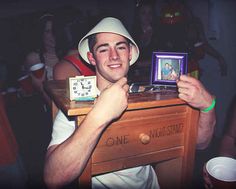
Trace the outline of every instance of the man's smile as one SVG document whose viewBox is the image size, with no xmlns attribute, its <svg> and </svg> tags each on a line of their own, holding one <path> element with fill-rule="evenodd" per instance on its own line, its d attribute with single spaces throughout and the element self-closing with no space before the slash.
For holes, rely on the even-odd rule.
<svg viewBox="0 0 236 189">
<path fill-rule="evenodd" d="M 110 68 L 118 68 L 122 66 L 122 64 L 111 64 L 107 66 Z"/>
</svg>

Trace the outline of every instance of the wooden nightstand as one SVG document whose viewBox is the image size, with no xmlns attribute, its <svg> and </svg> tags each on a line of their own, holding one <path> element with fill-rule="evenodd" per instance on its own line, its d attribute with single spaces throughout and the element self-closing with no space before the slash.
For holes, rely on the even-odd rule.
<svg viewBox="0 0 236 189">
<path fill-rule="evenodd" d="M 197 127 L 199 112 L 188 105 L 177 97 L 177 93 L 173 92 L 152 92 L 134 93 L 129 95 L 129 104 L 127 109 L 122 116 L 108 127 L 101 137 L 83 173 L 79 179 L 79 183 L 82 188 L 91 188 L 91 176 L 137 166 L 150 164 L 154 166 L 157 173 L 159 182 L 162 188 L 188 188 L 192 178 L 194 163 L 195 149 L 197 133 Z M 66 96 L 66 86 L 65 81 L 50 81 L 45 84 L 46 90 L 53 100 L 53 107 L 54 113 L 59 107 L 67 116 L 76 116 L 78 121 L 81 121 L 91 108 L 94 102 L 78 102 L 70 101 Z"/>
</svg>

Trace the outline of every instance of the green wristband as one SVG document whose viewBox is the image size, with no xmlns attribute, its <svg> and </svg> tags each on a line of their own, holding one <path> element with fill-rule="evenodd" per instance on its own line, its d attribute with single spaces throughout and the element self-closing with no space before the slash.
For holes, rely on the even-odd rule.
<svg viewBox="0 0 236 189">
<path fill-rule="evenodd" d="M 208 107 L 200 111 L 206 113 L 213 109 L 214 108 L 216 103 L 216 99 L 215 98 L 212 100 L 212 104 Z"/>
</svg>

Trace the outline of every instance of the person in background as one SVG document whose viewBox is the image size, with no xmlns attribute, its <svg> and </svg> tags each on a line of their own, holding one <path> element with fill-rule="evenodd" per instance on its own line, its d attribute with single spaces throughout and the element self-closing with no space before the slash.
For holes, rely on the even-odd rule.
<svg viewBox="0 0 236 189">
<path fill-rule="evenodd" d="M 45 155 L 48 143 L 50 140 L 50 136 L 52 128 L 51 109 L 51 100 L 44 89 L 43 82 L 53 79 L 53 68 L 58 62 L 60 58 L 60 55 L 64 53 L 58 46 L 56 42 L 61 35 L 60 22 L 57 18 L 57 16 L 50 13 L 41 14 L 41 12 L 33 16 L 32 15 L 34 23 L 31 27 L 33 30 L 32 34 L 26 37 L 32 37 L 31 41 L 26 39 L 32 43 L 28 45 L 29 51 L 26 55 L 24 61 L 24 65 L 25 71 L 29 73 L 32 79 L 32 83 L 34 88 L 34 93 L 30 96 L 23 96 L 20 100 L 18 109 L 19 111 L 18 115 L 16 115 L 23 131 L 24 128 L 24 148 L 27 147 L 24 152 L 25 156 L 25 163 L 29 173 L 30 188 L 44 188 L 43 177 L 43 168 Z M 43 63 L 45 66 L 45 70 L 42 78 L 36 78 L 30 71 L 31 66 L 38 63 Z M 38 17 L 39 14 L 43 16 Z"/>
<path fill-rule="evenodd" d="M 21 189 L 25 189 L 29 186 L 27 184 L 28 180 L 28 176 L 23 164 L 19 151 L 18 145 L 14 134 L 12 130 L 10 122 L 6 111 L 5 102 L 3 97 L 1 93 L 0 94 L 0 188 L 12 189 L 17 188 Z"/>
<path fill-rule="evenodd" d="M 69 120 L 60 110 L 55 119 L 52 134 L 52 139 L 48 147 L 44 172 L 44 176 L 45 182 L 49 188 L 59 188 L 68 184 L 80 176 L 84 169 L 104 130 L 109 127 L 110 123 L 121 116 L 128 106 L 128 95 L 129 87 L 127 83 L 127 76 L 129 67 L 137 61 L 139 54 L 139 48 L 121 22 L 117 18 L 107 17 L 102 20 L 80 40 L 78 47 L 81 57 L 89 64 L 95 66 L 97 81 L 97 87 L 100 92 L 100 96 L 97 99 L 93 107 L 79 126 L 78 128 L 74 120 Z M 192 106 L 200 109 L 201 113 L 199 122 L 198 141 L 198 148 L 202 149 L 207 147 L 211 139 L 214 128 L 215 120 L 214 107 L 208 108 L 214 99 L 212 95 L 206 90 L 200 82 L 193 78 L 186 76 L 182 76 L 178 82 L 179 92 L 179 97 L 186 101 Z M 106 174 L 95 176 L 92 179 L 92 188 L 133 188 L 137 189 L 150 188 L 157 189 L 159 186 L 155 172 L 151 165 L 146 165 L 122 170 Z"/>
<path fill-rule="evenodd" d="M 171 0 L 166 2 L 161 9 L 160 20 L 160 24 L 158 30 L 158 48 L 160 51 L 175 52 L 188 52 L 188 73 L 192 76 L 199 79 L 201 74 L 199 66 L 199 61 L 203 59 L 206 54 L 216 59 L 219 64 L 221 76 L 225 76 L 227 73 L 227 65 L 223 57 L 216 49 L 211 46 L 206 37 L 203 25 L 200 19 L 193 14 L 191 9 L 186 2 L 179 0 Z"/>
<path fill-rule="evenodd" d="M 70 50 L 64 58 L 55 66 L 53 71 L 54 75 L 54 80 L 64 80 L 70 77 L 81 76 L 79 75 L 90 76 L 95 75 L 95 73 L 92 67 L 86 65 L 80 57 L 77 50 Z"/>
<path fill-rule="evenodd" d="M 151 69 L 152 52 L 157 50 L 157 41 L 156 37 L 158 30 L 157 25 L 157 21 L 154 8 L 155 6 L 155 0 L 141 0 L 136 6 L 135 15 L 133 25 L 132 35 L 137 44 L 141 50 L 139 58 L 137 64 L 132 67 L 131 68 L 129 74 L 129 80 L 144 82 L 149 82 Z"/>
<path fill-rule="evenodd" d="M 188 46 L 191 52 L 191 60 L 193 64 L 193 67 L 189 68 L 192 69 L 192 73 L 191 73 L 194 77 L 194 75 L 199 78 L 201 74 L 200 70 L 198 65 L 197 64 L 194 71 L 194 63 L 194 62 L 198 62 L 203 59 L 206 55 L 208 55 L 215 59 L 218 64 L 219 70 L 221 76 L 226 76 L 227 74 L 227 65 L 225 60 L 221 53 L 210 44 L 205 33 L 203 24 L 200 18 L 193 14 L 192 10 L 191 9 L 188 5 L 187 3 L 182 3 L 186 17 L 186 21 L 187 40 Z M 198 70 L 199 73 L 195 72 Z"/>
<path fill-rule="evenodd" d="M 45 13 L 35 22 L 36 26 L 33 27 L 33 36 L 31 48 L 29 53 L 26 55 L 24 65 L 25 65 L 25 69 L 30 73 L 30 67 L 38 63 L 42 63 L 45 64 L 45 70 L 44 74 L 42 78 L 36 78 L 32 73 L 31 75 L 33 84 L 38 92 L 43 98 L 47 105 L 50 105 L 50 99 L 44 90 L 43 86 L 43 82 L 47 80 L 52 80 L 53 78 L 53 67 L 59 62 L 60 58 L 60 53 L 63 53 L 57 45 L 56 42 L 57 35 L 59 35 L 60 31 L 59 24 L 54 15 L 50 13 Z"/>
<path fill-rule="evenodd" d="M 153 0 L 147 0 L 143 1 L 139 1 L 141 2 L 137 5 L 135 15 L 136 13 L 135 19 L 133 25 L 132 35 L 137 43 L 137 44 L 142 51 L 140 54 L 139 60 L 142 60 L 151 59 L 151 54 L 153 50 L 156 50 L 155 38 L 156 26 L 156 19 L 154 7 L 155 7 L 155 1 Z"/>
<path fill-rule="evenodd" d="M 54 80 L 64 80 L 68 78 L 68 77 L 72 77 L 81 75 L 88 76 L 95 75 L 95 72 L 93 67 L 86 64 L 80 56 L 77 49 L 77 43 L 88 30 L 88 27 L 86 23 L 85 24 L 85 19 L 80 11 L 71 7 L 67 7 L 66 12 L 65 11 L 61 12 L 65 14 L 61 15 L 63 16 L 65 20 L 65 15 L 67 15 L 67 18 L 65 22 L 66 22 L 64 28 L 64 37 L 62 37 L 63 41 L 61 40 L 60 39 L 61 43 L 57 45 L 65 46 L 67 47 L 66 52 L 64 57 L 60 59 L 60 61 L 54 66 L 53 71 L 53 76 Z"/>
</svg>

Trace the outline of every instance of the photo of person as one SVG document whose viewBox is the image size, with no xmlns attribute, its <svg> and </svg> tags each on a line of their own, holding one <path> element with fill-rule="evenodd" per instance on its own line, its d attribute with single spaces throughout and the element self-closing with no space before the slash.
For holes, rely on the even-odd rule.
<svg viewBox="0 0 236 189">
<path fill-rule="evenodd" d="M 180 65 L 179 60 L 175 59 L 161 59 L 161 79 L 164 80 L 174 80 L 178 79 L 180 70 Z"/>
<path fill-rule="evenodd" d="M 165 62 L 162 61 L 161 78 L 163 80 L 169 80 L 171 72 L 170 68 L 170 64 L 169 61 L 165 61 Z"/>
<path fill-rule="evenodd" d="M 179 71 L 177 71 L 177 69 L 172 66 L 174 65 L 170 64 L 169 66 L 170 72 L 168 79 L 169 80 L 177 80 L 179 76 Z"/>
</svg>

